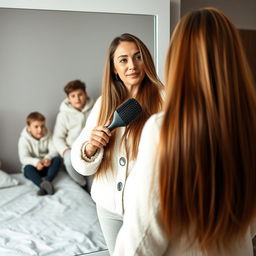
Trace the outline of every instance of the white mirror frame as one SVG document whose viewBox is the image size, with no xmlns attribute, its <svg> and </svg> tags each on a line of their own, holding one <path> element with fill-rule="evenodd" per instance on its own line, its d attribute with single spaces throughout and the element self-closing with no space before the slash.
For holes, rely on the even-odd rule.
<svg viewBox="0 0 256 256">
<path fill-rule="evenodd" d="M 154 15 L 155 17 L 155 56 L 154 56 L 157 72 L 161 80 L 163 79 L 164 67 L 166 54 L 169 42 L 170 32 L 170 0 L 97 0 L 0 0 L 0 8 L 12 8 L 29 9 L 50 10 L 73 11 L 95 12 L 100 13 L 108 13 L 131 14 Z"/>
</svg>

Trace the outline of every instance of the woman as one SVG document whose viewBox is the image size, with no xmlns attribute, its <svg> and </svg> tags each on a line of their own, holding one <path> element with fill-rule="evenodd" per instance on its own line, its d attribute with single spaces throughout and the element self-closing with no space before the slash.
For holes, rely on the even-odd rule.
<svg viewBox="0 0 256 256">
<path fill-rule="evenodd" d="M 253 255 L 252 239 L 256 232 L 255 218 L 256 214 L 256 110 L 256 95 L 252 77 L 237 30 L 223 13 L 213 8 L 205 8 L 190 13 L 181 19 L 171 38 L 166 65 L 166 79 L 167 93 L 164 112 L 151 117 L 143 130 L 133 178 L 134 197 L 126 208 L 123 225 L 117 238 L 114 256 L 170 255 L 174 256 L 191 255 L 237 256 L 246 255 Z"/>
<path fill-rule="evenodd" d="M 153 61 L 149 51 L 142 41 L 133 35 L 125 33 L 114 39 L 110 45 L 106 63 L 103 82 L 102 95 L 95 104 L 87 120 L 85 128 L 72 146 L 71 157 L 73 165 L 77 172 L 83 175 L 90 175 L 95 174 L 91 193 L 93 198 L 97 205 L 97 211 L 102 230 L 110 253 L 112 253 L 114 247 L 117 234 L 122 224 L 122 220 L 128 198 L 126 190 L 129 185 L 129 179 L 138 151 L 138 146 L 142 129 L 146 121 L 151 115 L 160 111 L 162 106 L 161 91 L 163 87 L 157 77 Z M 119 128 L 111 132 L 106 128 L 113 116 L 115 110 L 122 102 L 131 97 L 135 98 L 139 102 L 143 109 L 141 114 L 137 119 L 125 128 Z"/>
</svg>

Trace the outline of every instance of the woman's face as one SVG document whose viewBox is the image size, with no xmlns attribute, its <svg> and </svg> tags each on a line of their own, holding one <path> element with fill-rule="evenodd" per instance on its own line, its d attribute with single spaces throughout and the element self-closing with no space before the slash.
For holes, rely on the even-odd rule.
<svg viewBox="0 0 256 256">
<path fill-rule="evenodd" d="M 144 64 L 139 50 L 137 46 L 134 42 L 121 42 L 118 46 L 114 54 L 114 59 L 113 57 L 114 65 L 114 71 L 119 77 L 122 81 L 131 95 L 133 95 L 137 93 L 138 88 L 140 85 L 145 75 Z"/>
</svg>

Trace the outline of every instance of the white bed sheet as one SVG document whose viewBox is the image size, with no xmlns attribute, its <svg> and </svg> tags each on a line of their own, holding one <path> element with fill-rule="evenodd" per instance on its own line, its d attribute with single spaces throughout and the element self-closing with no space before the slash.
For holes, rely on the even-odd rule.
<svg viewBox="0 0 256 256">
<path fill-rule="evenodd" d="M 56 191 L 54 195 L 38 196 L 36 193 L 38 189 L 32 182 L 24 178 L 22 174 L 16 174 L 12 176 L 19 180 L 21 184 L 10 188 L 0 189 L 0 255 L 9 256 L 32 256 L 36 255 L 45 256 L 72 256 L 78 254 L 101 250 L 106 248 L 105 242 L 100 227 L 97 216 L 95 205 L 90 196 L 63 171 L 60 171 L 54 182 L 54 186 Z"/>
</svg>

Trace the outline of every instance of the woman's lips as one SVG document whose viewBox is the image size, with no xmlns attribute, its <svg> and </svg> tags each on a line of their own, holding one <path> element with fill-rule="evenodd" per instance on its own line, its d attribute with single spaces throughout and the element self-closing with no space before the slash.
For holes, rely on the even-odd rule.
<svg viewBox="0 0 256 256">
<path fill-rule="evenodd" d="M 128 74 L 125 76 L 131 77 L 135 77 L 139 76 L 140 73 L 138 72 L 134 73 Z"/>
</svg>

